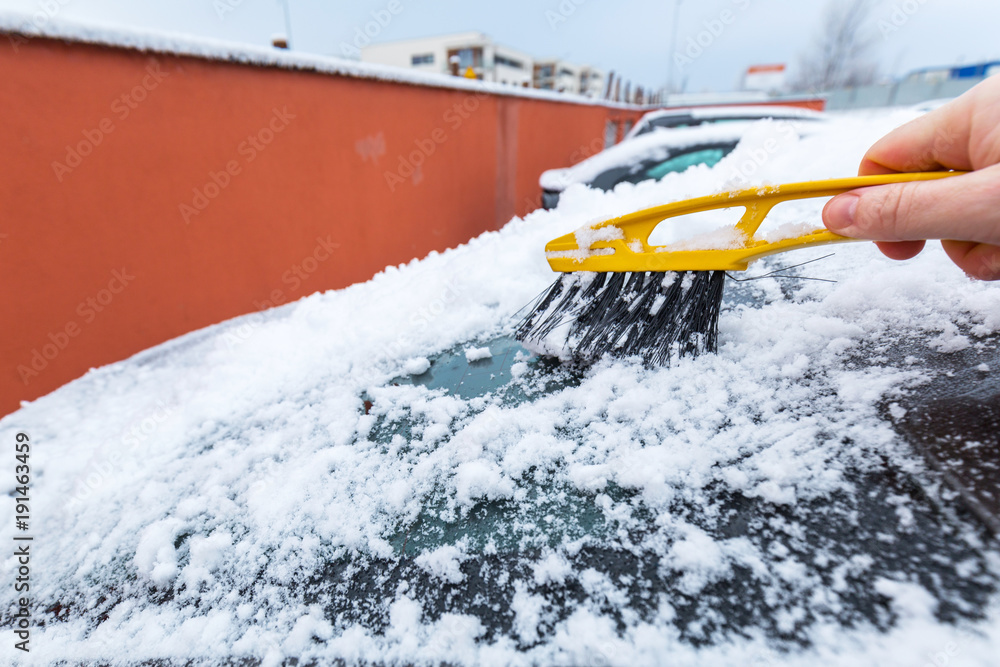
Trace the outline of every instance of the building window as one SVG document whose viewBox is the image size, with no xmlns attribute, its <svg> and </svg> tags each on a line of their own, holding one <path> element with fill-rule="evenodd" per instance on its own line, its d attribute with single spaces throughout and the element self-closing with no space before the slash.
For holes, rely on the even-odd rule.
<svg viewBox="0 0 1000 667">
<path fill-rule="evenodd" d="M 508 58 L 504 56 L 497 54 L 495 57 L 495 64 L 500 65 L 516 69 L 523 69 L 524 67 L 523 63 L 520 61 Z"/>
<path fill-rule="evenodd" d="M 554 70 L 553 66 L 549 65 L 544 65 L 539 68 L 539 72 L 540 76 L 545 77 L 549 77 L 553 76 Z"/>
<path fill-rule="evenodd" d="M 411 56 L 411 66 L 430 65 L 434 64 L 435 58 L 433 53 L 426 54 L 419 54 Z"/>
<path fill-rule="evenodd" d="M 457 63 L 460 73 L 464 72 L 468 67 L 477 68 L 483 67 L 483 48 L 475 47 L 477 48 L 470 48 L 454 49 L 449 51 L 449 62 Z"/>
</svg>

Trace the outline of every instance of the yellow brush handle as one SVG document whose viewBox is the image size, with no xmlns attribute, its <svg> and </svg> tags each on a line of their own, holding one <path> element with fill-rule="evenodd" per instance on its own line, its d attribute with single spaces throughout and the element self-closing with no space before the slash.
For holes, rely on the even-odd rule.
<svg viewBox="0 0 1000 667">
<path fill-rule="evenodd" d="M 774 206 L 785 201 L 832 196 L 863 187 L 917 181 L 928 181 L 956 176 L 966 172 L 919 172 L 857 177 L 768 186 L 696 198 L 642 210 L 623 216 L 592 224 L 551 241 L 545 248 L 549 263 L 556 272 L 612 272 L 746 270 L 751 262 L 769 255 L 809 246 L 856 240 L 821 229 L 796 237 L 773 242 L 753 239 L 755 233 Z M 699 212 L 742 206 L 747 210 L 735 227 L 745 237 L 745 247 L 733 249 L 669 251 L 669 246 L 655 247 L 648 244 L 649 234 L 664 220 Z M 595 239 L 587 249 L 580 249 L 577 239 Z"/>
</svg>

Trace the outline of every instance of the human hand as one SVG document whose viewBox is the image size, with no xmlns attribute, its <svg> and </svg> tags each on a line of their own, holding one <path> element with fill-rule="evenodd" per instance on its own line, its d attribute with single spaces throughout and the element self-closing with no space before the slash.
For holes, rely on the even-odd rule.
<svg viewBox="0 0 1000 667">
<path fill-rule="evenodd" d="M 1000 280 L 1000 76 L 994 76 L 947 104 L 893 131 L 877 142 L 866 154 L 859 170 L 860 175 L 942 170 L 948 169 L 974 172 L 946 179 L 870 187 L 837 196 L 826 205 L 823 214 L 824 224 L 833 232 L 854 238 L 874 240 L 885 255 L 894 259 L 911 259 L 923 249 L 926 239 L 942 239 L 942 246 L 950 258 L 971 277 L 983 280 Z"/>
</svg>

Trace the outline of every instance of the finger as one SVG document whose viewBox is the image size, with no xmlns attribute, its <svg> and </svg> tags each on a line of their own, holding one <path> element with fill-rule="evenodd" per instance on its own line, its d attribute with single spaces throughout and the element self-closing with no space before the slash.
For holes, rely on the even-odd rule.
<svg viewBox="0 0 1000 667">
<path fill-rule="evenodd" d="M 859 171 L 860 175 L 939 170 L 943 168 L 966 171 L 985 165 L 975 165 L 970 152 L 970 139 L 975 95 L 968 95 L 957 99 L 914 120 L 893 131 L 874 144 L 864 157 Z"/>
<path fill-rule="evenodd" d="M 918 255 L 923 249 L 925 245 L 925 241 L 919 241 L 875 242 L 884 255 L 895 260 L 908 260 Z"/>
<path fill-rule="evenodd" d="M 1000 280 L 1000 246 L 971 242 L 943 240 L 942 245 L 945 251 L 955 264 L 959 266 L 967 275 L 980 280 L 992 281 Z"/>
<path fill-rule="evenodd" d="M 823 213 L 824 224 L 832 231 L 845 236 L 878 241 L 907 241 L 948 238 L 1000 246 L 1000 165 L 971 173 L 933 181 L 907 183 L 863 188 L 833 198 L 825 207 Z"/>
</svg>

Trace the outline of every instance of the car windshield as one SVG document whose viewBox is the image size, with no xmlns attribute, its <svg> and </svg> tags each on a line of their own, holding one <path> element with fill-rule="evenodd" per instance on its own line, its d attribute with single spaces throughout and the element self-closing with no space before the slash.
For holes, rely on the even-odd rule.
<svg viewBox="0 0 1000 667">
<path fill-rule="evenodd" d="M 922 477 L 891 457 L 861 465 L 859 460 L 836 469 L 839 480 L 822 501 L 783 502 L 775 496 L 754 497 L 724 484 L 707 483 L 695 494 L 670 498 L 669 514 L 685 526 L 680 540 L 663 553 L 663 515 L 649 511 L 648 497 L 626 484 L 595 481 L 598 499 L 575 483 L 558 482 L 559 474 L 533 466 L 518 483 L 512 497 L 483 498 L 467 511 L 454 513 L 445 492 L 427 501 L 414 521 L 400 525 L 391 540 L 394 557 L 350 569 L 352 578 L 362 581 L 371 607 L 405 581 L 417 582 L 412 593 L 451 609 L 475 610 L 489 636 L 518 632 L 519 576 L 535 580 L 532 591 L 553 625 L 569 618 L 588 598 L 594 585 L 607 586 L 619 596 L 612 616 L 620 622 L 629 617 L 651 621 L 661 612 L 655 601 L 670 599 L 673 631 L 693 645 L 763 628 L 771 636 L 805 640 L 817 623 L 862 624 L 887 628 L 892 586 L 881 581 L 913 581 L 937 599 L 937 618 L 951 622 L 976 619 L 986 612 L 995 585 L 986 554 L 953 535 L 987 535 L 961 508 L 943 518 L 940 501 L 924 494 Z M 382 400 L 397 401 L 415 385 L 469 400 L 490 396 L 478 418 L 497 406 L 509 411 L 534 403 L 543 410 L 543 397 L 582 391 L 588 376 L 539 357 L 503 336 L 481 347 L 460 345 L 434 358 L 422 373 L 396 378 L 379 394 Z M 405 412 L 378 421 L 372 435 L 389 447 L 397 437 L 412 441 L 414 416 Z M 957 425 L 950 434 L 969 436 L 981 419 L 977 410 L 961 407 L 957 392 L 936 391 L 937 399 L 956 411 Z M 448 576 L 409 560 L 427 552 L 441 555 L 441 564 L 465 585 L 445 593 L 436 582 Z M 932 354 L 921 362 L 960 373 L 983 361 L 982 354 L 959 359 Z M 746 285 L 734 285 L 726 308 L 760 307 L 760 293 Z M 811 608 L 817 585 L 836 601 L 835 607 L 801 616 L 790 610 Z M 349 617 L 358 598 L 333 596 L 328 602 Z M 791 453 L 806 445 L 807 433 L 793 430 L 786 445 Z M 556 584 L 579 592 L 569 599 L 548 596 Z M 683 442 L 682 433 L 671 430 L 660 447 Z M 951 564 L 959 562 L 979 575 L 970 578 Z M 901 421 L 897 429 L 905 439 L 915 432 Z M 898 410 L 920 407 L 921 400 L 906 400 Z M 820 457 L 827 465 L 839 460 L 828 452 Z M 991 397 L 1000 397 L 1000 385 L 991 382 Z M 843 434 L 840 441 L 864 446 Z M 672 475 L 662 467 L 653 477 Z"/>
</svg>

